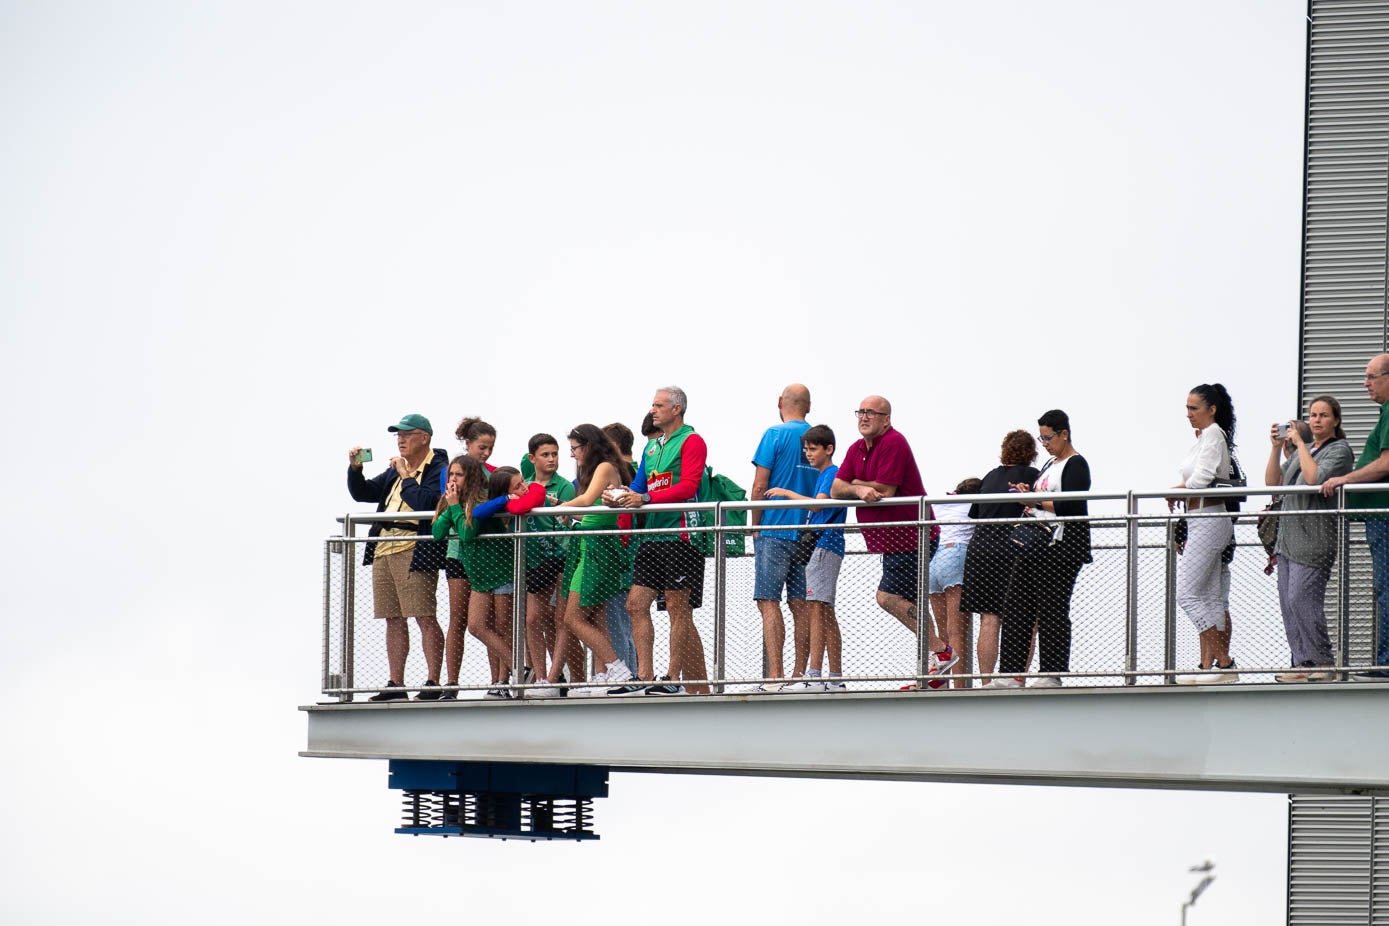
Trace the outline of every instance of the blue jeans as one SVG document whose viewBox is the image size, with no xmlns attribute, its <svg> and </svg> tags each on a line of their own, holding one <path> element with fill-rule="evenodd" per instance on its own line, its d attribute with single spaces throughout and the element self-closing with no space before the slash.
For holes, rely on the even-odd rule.
<svg viewBox="0 0 1389 926">
<path fill-rule="evenodd" d="M 1372 561 L 1374 591 L 1379 613 L 1376 653 L 1376 665 L 1389 665 L 1389 518 L 1374 518 L 1365 520 L 1365 534 Z"/>
<path fill-rule="evenodd" d="M 608 600 L 605 605 L 605 619 L 609 637 L 618 658 L 622 660 L 635 675 L 638 665 L 631 627 L 630 617 L 626 609 L 628 593 L 624 592 Z M 604 671 L 601 666 L 594 671 Z"/>
</svg>

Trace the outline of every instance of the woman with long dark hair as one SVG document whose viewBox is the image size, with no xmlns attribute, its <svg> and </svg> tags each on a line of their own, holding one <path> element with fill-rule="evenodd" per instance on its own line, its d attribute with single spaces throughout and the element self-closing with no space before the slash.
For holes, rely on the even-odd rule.
<svg viewBox="0 0 1389 926">
<path fill-rule="evenodd" d="M 1334 680 L 1334 674 L 1326 670 L 1334 661 L 1324 606 L 1326 589 L 1336 553 L 1336 525 L 1333 517 L 1313 515 L 1278 516 L 1275 547 L 1279 601 L 1291 656 L 1292 671 L 1276 675 L 1276 682 L 1289 683 Z M 1315 486 L 1352 471 L 1355 458 L 1342 428 L 1340 403 L 1330 395 L 1315 397 L 1308 406 L 1308 420 L 1270 426 L 1271 450 L 1265 474 L 1266 485 Z M 1318 494 L 1283 495 L 1280 508 L 1283 513 L 1335 508 L 1334 500 Z M 1284 452 L 1288 461 L 1279 461 Z"/>
<path fill-rule="evenodd" d="M 611 532 L 579 537 L 573 568 L 567 572 L 563 590 L 569 597 L 564 616 L 565 627 L 593 652 L 596 664 L 602 664 L 592 680 L 596 685 L 623 686 L 633 679 L 633 671 L 617 655 L 609 638 L 603 609 L 607 601 L 623 592 L 624 578 L 627 574 L 627 554 L 619 532 L 619 512 L 586 513 L 577 524 L 578 530 Z M 559 507 L 590 508 L 601 503 L 605 491 L 623 486 L 631 480 L 631 470 L 610 438 L 597 426 L 586 423 L 574 427 L 568 436 L 572 455 L 578 466 L 578 496 Z"/>
<path fill-rule="evenodd" d="M 1199 634 L 1201 674 L 1180 676 L 1179 684 L 1224 684 L 1239 681 L 1229 650 L 1230 633 L 1221 578 L 1221 555 L 1233 538 L 1232 518 L 1221 516 L 1227 512 L 1226 499 L 1217 497 L 1186 499 L 1187 537 L 1178 560 L 1176 592 L 1177 602 Z M 1186 415 L 1198 438 L 1181 463 L 1181 481 L 1174 488 L 1205 489 L 1219 483 L 1229 484 L 1235 470 L 1232 461 L 1236 418 L 1231 397 L 1222 384 L 1201 384 L 1192 389 L 1186 400 Z M 1169 499 L 1169 509 L 1175 508 L 1179 500 Z"/>
<path fill-rule="evenodd" d="M 1081 567 L 1092 561 L 1089 521 L 1055 521 L 1059 518 L 1080 517 L 1088 514 L 1088 501 L 1057 498 L 1024 506 L 1032 517 L 1050 522 L 1050 542 L 1035 553 L 1020 554 L 1003 605 L 999 672 L 1013 677 L 998 677 L 985 686 L 991 688 L 1021 688 L 1029 660 L 1029 649 L 1035 627 L 1041 673 L 1068 673 L 1073 629 L 1068 609 Z M 1012 486 L 1021 493 L 1088 492 L 1092 479 L 1087 460 L 1074 448 L 1069 416 L 1060 409 L 1051 409 L 1038 418 L 1038 439 L 1051 455 L 1034 481 Z M 1061 679 L 1054 676 L 1036 679 L 1030 688 L 1061 687 Z"/>
</svg>

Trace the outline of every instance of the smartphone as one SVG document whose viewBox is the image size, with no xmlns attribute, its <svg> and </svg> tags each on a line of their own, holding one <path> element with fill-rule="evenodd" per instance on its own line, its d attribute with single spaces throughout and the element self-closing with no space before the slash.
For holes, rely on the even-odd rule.
<svg viewBox="0 0 1389 926">
<path fill-rule="evenodd" d="M 359 465 L 374 460 L 371 448 L 363 448 L 356 453 L 354 457 L 354 463 Z"/>
<path fill-rule="evenodd" d="M 1288 423 L 1282 423 L 1277 425 L 1276 430 L 1277 439 L 1282 440 L 1287 440 L 1289 427 Z"/>
</svg>

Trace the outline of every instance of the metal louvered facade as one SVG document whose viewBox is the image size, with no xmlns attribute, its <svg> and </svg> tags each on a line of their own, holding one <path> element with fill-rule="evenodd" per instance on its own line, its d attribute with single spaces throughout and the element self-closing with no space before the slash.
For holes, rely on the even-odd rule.
<svg viewBox="0 0 1389 926">
<path fill-rule="evenodd" d="M 1342 403 L 1344 429 L 1358 451 L 1380 412 L 1367 396 L 1362 377 L 1367 360 L 1389 347 L 1389 302 L 1386 298 L 1387 220 L 1389 216 L 1389 0 L 1312 0 L 1309 5 L 1302 289 L 1299 394 L 1303 410 L 1314 396 L 1330 393 Z M 1352 594 L 1346 662 L 1373 663 L 1373 607 L 1368 595 Z M 1369 589 L 1372 573 L 1359 526 L 1353 530 L 1349 589 Z M 1334 573 L 1327 600 L 1333 640 L 1339 638 L 1334 606 L 1340 586 Z"/>
<path fill-rule="evenodd" d="M 1299 398 L 1303 410 L 1316 395 L 1334 395 L 1342 404 L 1344 429 L 1358 453 L 1380 410 L 1369 400 L 1362 379 L 1366 361 L 1389 348 L 1389 294 L 1386 290 L 1386 263 L 1389 258 L 1389 0 L 1309 0 Z M 1287 921 L 1290 926 L 1389 926 L 1389 797 L 1290 795 Z M 1374 661 L 1374 619 L 1370 567 L 1361 528 L 1352 533 L 1349 581 L 1348 651 L 1338 661 L 1364 664 Z M 1335 602 L 1341 590 L 1335 570 L 1327 598 L 1333 641 L 1338 638 Z"/>
<path fill-rule="evenodd" d="M 1362 796 L 1325 796 L 1289 795 L 1289 839 L 1288 926 L 1384 926 L 1389 923 L 1389 798 Z"/>
</svg>

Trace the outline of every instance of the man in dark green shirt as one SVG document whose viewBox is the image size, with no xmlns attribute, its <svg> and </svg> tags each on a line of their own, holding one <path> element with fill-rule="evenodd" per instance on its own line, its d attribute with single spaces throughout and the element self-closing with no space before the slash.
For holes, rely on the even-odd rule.
<svg viewBox="0 0 1389 926">
<path fill-rule="evenodd" d="M 1380 405 L 1380 414 L 1367 439 L 1356 469 L 1347 475 L 1328 479 L 1323 484 L 1323 495 L 1332 496 L 1341 485 L 1349 483 L 1389 483 L 1389 352 L 1372 358 L 1366 368 L 1365 385 L 1371 400 Z M 1365 531 L 1372 562 L 1374 590 L 1379 612 L 1375 662 L 1379 667 L 1389 666 L 1389 514 L 1365 515 Z M 1347 493 L 1347 506 L 1354 508 L 1389 509 L 1389 492 Z M 1356 679 L 1368 681 L 1389 681 L 1389 670 L 1380 669 L 1354 674 Z"/>
</svg>

